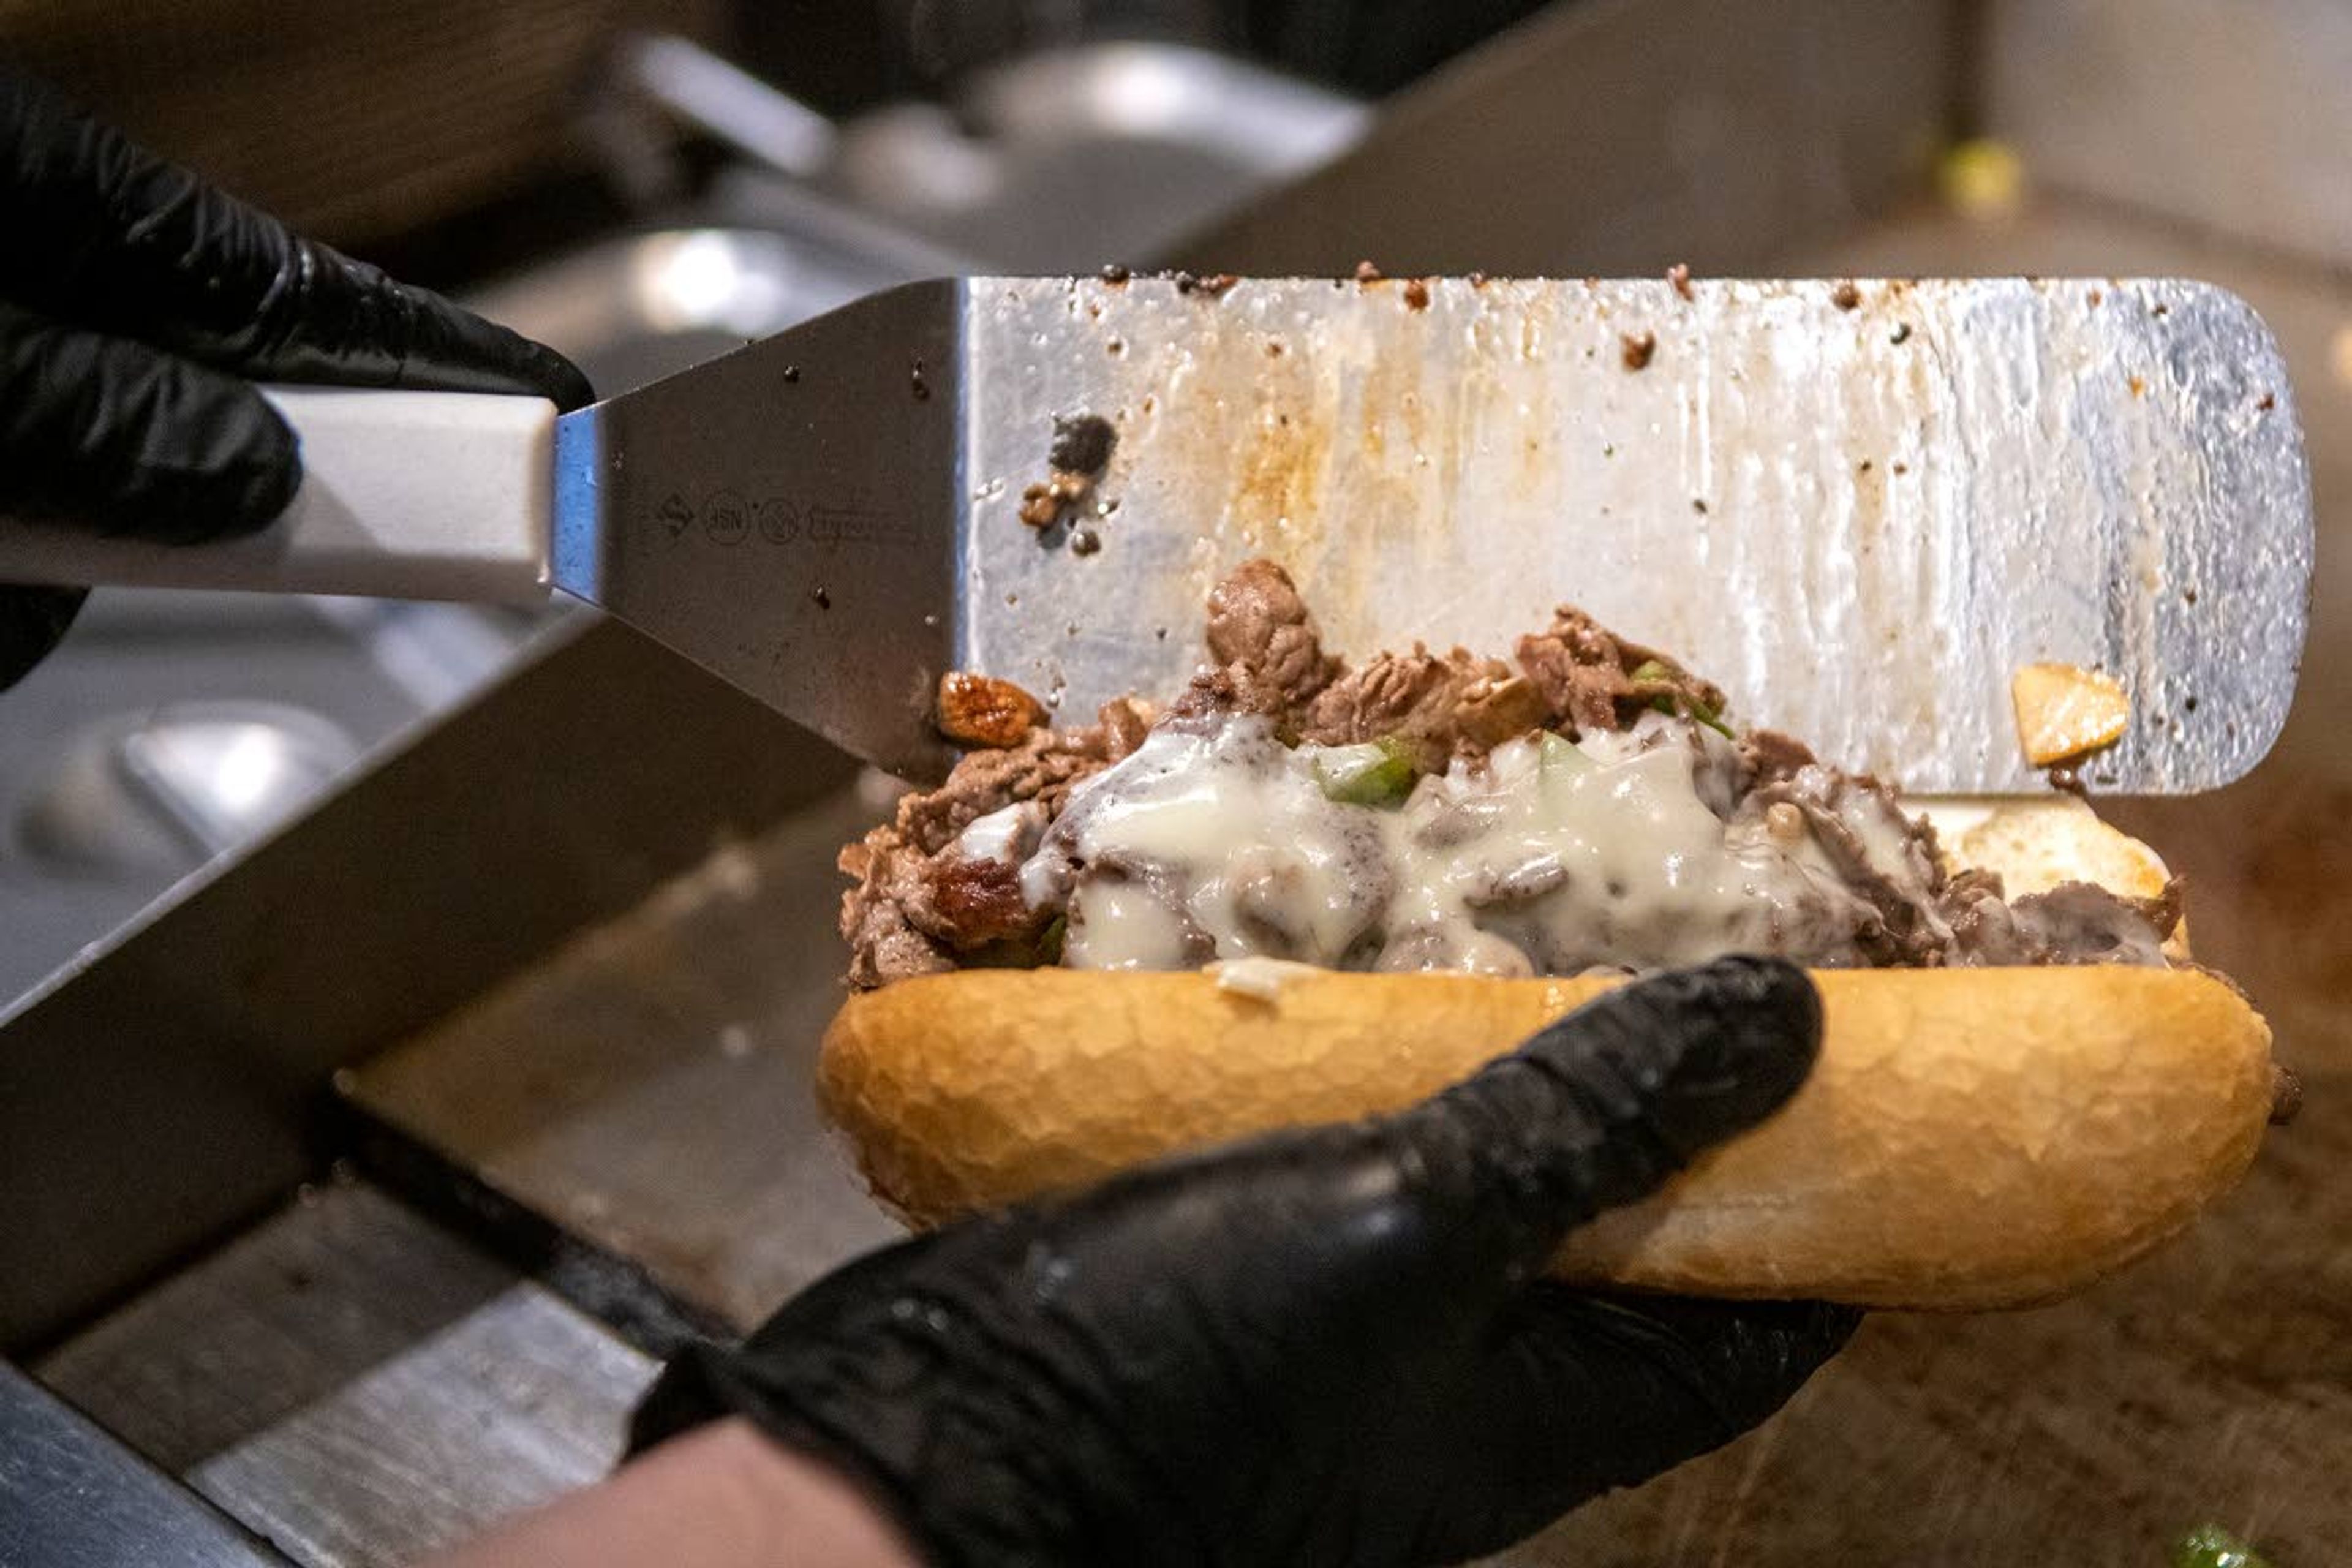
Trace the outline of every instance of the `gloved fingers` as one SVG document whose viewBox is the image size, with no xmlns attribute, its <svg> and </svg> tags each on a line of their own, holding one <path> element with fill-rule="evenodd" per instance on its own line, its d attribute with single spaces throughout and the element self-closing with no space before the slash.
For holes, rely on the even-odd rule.
<svg viewBox="0 0 2352 1568">
<path fill-rule="evenodd" d="M 0 584 L 0 692 L 15 685 L 54 648 L 63 637 L 89 592 L 85 589 L 10 584 Z"/>
<path fill-rule="evenodd" d="M 1732 957 L 1622 986 L 1548 1026 L 1514 1052 L 1396 1120 L 1432 1177 L 1423 1184 L 1432 1201 L 1456 1210 L 1509 1273 L 1530 1273 L 1573 1227 L 1609 1208 L 1645 1196 L 1704 1147 L 1760 1122 L 1797 1090 L 1819 1052 L 1822 1014 L 1819 995 L 1801 968 L 1774 958 Z"/>
<path fill-rule="evenodd" d="M 0 301 L 0 517 L 50 518 L 163 542 L 195 543 L 261 528 L 286 508 L 300 481 L 299 447 L 293 432 L 254 386 L 240 378 L 129 342 L 54 323 Z"/>
<path fill-rule="evenodd" d="M 0 293 L 58 319 L 154 345 L 250 378 L 413 389 L 538 394 L 570 410 L 593 399 L 585 376 L 554 352 L 308 239 L 150 152 L 29 79 L 0 72 L 0 205 L 11 218 L 0 239 Z"/>
<path fill-rule="evenodd" d="M 1460 1403 L 1449 1413 L 1451 1474 L 1433 1492 L 1421 1562 L 1449 1562 L 1501 1550 L 1604 1491 L 1642 1482 L 1748 1432 L 1780 1409 L 1851 1336 L 1862 1317 L 1856 1310 L 1812 1302 L 1727 1302 L 1669 1298 L 1595 1298 L 1547 1283 L 1531 1288 L 1506 1312 L 1488 1352 L 1462 1379 Z"/>
</svg>

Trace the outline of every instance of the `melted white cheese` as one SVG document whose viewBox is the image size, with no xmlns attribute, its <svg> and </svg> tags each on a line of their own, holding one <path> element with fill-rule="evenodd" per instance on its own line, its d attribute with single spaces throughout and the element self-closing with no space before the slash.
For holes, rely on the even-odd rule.
<svg viewBox="0 0 2352 1568">
<path fill-rule="evenodd" d="M 1220 991 L 1237 994 L 1270 1004 L 1278 1000 L 1283 988 L 1294 979 L 1320 973 L 1317 966 L 1260 956 L 1214 961 L 1205 970 Z"/>
<path fill-rule="evenodd" d="M 1213 957 L 1276 956 L 1334 963 L 1380 911 L 1381 831 L 1373 811 L 1336 805 L 1323 795 L 1308 755 L 1282 747 L 1265 720 L 1244 718 L 1204 734 L 1164 728 L 1150 734 L 1135 753 L 1077 790 L 1043 849 L 1022 868 L 1024 893 L 1034 906 L 1066 897 L 1066 963 L 1082 968 L 1188 968 Z"/>
<path fill-rule="evenodd" d="M 1031 903 L 1064 909 L 1068 920 L 1064 963 L 1078 967 L 1167 969 L 1265 956 L 1336 967 L 1562 974 L 1603 965 L 1661 966 L 1696 963 L 1729 951 L 1779 952 L 1824 964 L 1858 962 L 1853 933 L 1869 913 L 1810 834 L 1775 838 L 1759 809 L 1727 819 L 1711 804 L 1732 753 L 1713 733 L 1661 715 L 1623 734 L 1594 734 L 1574 746 L 1554 735 L 1515 741 L 1419 784 L 1401 809 L 1333 803 L 1316 781 L 1317 747 L 1284 748 L 1264 719 L 1233 718 L 1199 731 L 1157 730 L 1132 756 L 1080 786 L 1021 873 Z M 1879 806 L 1840 813 L 1871 862 L 1899 867 L 1906 850 L 1899 817 Z"/>
<path fill-rule="evenodd" d="M 975 819 L 965 827 L 956 840 L 956 850 L 963 858 L 1019 863 L 1034 849 L 1045 816 L 1042 806 L 1033 801 L 1022 801 Z"/>
</svg>

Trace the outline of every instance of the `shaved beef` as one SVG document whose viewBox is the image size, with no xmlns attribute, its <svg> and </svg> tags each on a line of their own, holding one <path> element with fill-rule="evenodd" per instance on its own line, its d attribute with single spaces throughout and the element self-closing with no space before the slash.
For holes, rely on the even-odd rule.
<svg viewBox="0 0 2352 1568">
<path fill-rule="evenodd" d="M 1073 785 L 1133 752 L 1152 721 L 1150 706 L 1125 698 L 1104 706 L 1095 726 L 1063 731 L 1036 727 L 1014 748 L 968 752 L 939 788 L 903 796 L 893 823 L 876 828 L 838 858 L 841 870 L 858 880 L 844 898 L 840 926 L 853 952 L 849 983 L 861 990 L 914 975 L 951 969 L 1007 946 L 1035 943 L 1052 917 L 1027 910 L 1011 876 L 1015 861 L 974 861 L 961 854 L 955 841 L 973 822 L 1021 801 L 1037 801 L 1043 821 L 1058 813 Z M 1003 865 L 1004 877 L 974 866 Z M 1002 961 L 1018 961 L 1015 952 L 998 954 Z"/>
<path fill-rule="evenodd" d="M 1944 963 L 1952 936 L 1937 902 L 1946 885 L 1932 824 L 1903 813 L 1892 790 L 1869 775 L 1852 775 L 1811 763 L 1780 779 L 1749 790 L 1741 809 L 1761 814 L 1782 803 L 1794 808 L 1843 882 L 1874 912 L 1875 919 L 1855 933 L 1858 945 L 1872 965 L 1932 966 Z"/>
<path fill-rule="evenodd" d="M 1485 751 L 1545 722 L 1544 701 L 1530 682 L 1499 660 L 1477 658 L 1459 647 L 1441 658 L 1417 644 L 1410 655 L 1382 654 L 1360 669 L 1342 674 L 1325 688 L 1307 709 L 1297 729 L 1302 740 L 1322 744 L 1348 744 L 1394 736 L 1412 746 L 1416 767 L 1423 772 L 1442 771 L 1456 750 Z"/>
<path fill-rule="evenodd" d="M 2156 899 L 2130 899 L 2088 882 L 2068 881 L 2042 893 L 2024 895 L 2004 905 L 1994 896 L 1956 879 L 1949 903 L 1958 909 L 1952 921 L 1958 962 L 1979 965 L 2076 963 L 2112 962 L 2162 966 L 2162 945 L 2179 924 L 2181 884 L 2174 878 Z"/>
<path fill-rule="evenodd" d="M 1206 638 L 1211 657 L 1219 667 L 1243 666 L 1254 684 L 1279 695 L 1283 706 L 1295 710 L 1312 700 L 1339 671 L 1339 660 L 1324 653 L 1311 616 L 1287 573 L 1272 562 L 1260 559 L 1245 563 L 1210 594 Z"/>
<path fill-rule="evenodd" d="M 1780 731 L 1759 728 L 1746 731 L 1737 742 L 1742 777 L 1746 787 L 1785 780 L 1818 760 L 1806 744 Z"/>
<path fill-rule="evenodd" d="M 1411 744 L 1423 770 L 1442 769 L 1457 752 L 1476 754 L 1539 725 L 1569 731 L 1624 728 L 1651 706 L 1713 714 L 1722 707 L 1723 694 L 1656 650 L 1616 637 L 1576 609 L 1562 606 L 1547 634 L 1520 640 L 1517 667 L 1457 648 L 1440 656 L 1417 644 L 1410 654 L 1383 653 L 1356 670 L 1323 650 L 1316 624 L 1288 574 L 1262 559 L 1245 563 L 1211 592 L 1206 641 L 1213 664 L 1176 705 L 1181 715 L 1264 712 L 1303 741 L 1338 745 L 1399 735 Z"/>
<path fill-rule="evenodd" d="M 1515 649 L 1517 661 L 1542 696 L 1550 713 L 1564 720 L 1570 731 L 1623 729 L 1644 708 L 1662 700 L 1677 712 L 1719 713 L 1724 705 L 1724 694 L 1658 651 L 1615 636 L 1579 609 L 1562 605 L 1546 633 L 1520 637 Z M 1656 667 L 1640 679 L 1633 673 L 1647 666 Z"/>
<path fill-rule="evenodd" d="M 1169 722 L 1196 730 L 1213 726 L 1226 715 L 1239 713 L 1262 714 L 1291 726 L 1290 707 L 1281 691 L 1256 679 L 1249 665 L 1238 662 L 1218 668 L 1202 670 L 1196 675 L 1169 710 Z"/>
</svg>

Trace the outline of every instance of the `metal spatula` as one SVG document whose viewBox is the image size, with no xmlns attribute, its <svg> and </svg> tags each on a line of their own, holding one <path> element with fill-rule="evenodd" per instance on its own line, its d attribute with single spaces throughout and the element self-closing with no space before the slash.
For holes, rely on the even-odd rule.
<svg viewBox="0 0 2352 1568">
<path fill-rule="evenodd" d="M 291 512 L 257 540 L 184 552 L 89 540 L 59 529 L 0 521 L 0 578 L 502 599 L 561 591 L 601 605 L 857 754 L 916 777 L 938 773 L 949 755 L 929 723 L 937 677 L 960 667 L 1011 678 L 1075 718 L 1118 693 L 1171 694 L 1196 665 L 1206 588 L 1252 553 L 1289 565 L 1335 647 L 1359 656 L 1420 639 L 1500 653 L 1570 600 L 1626 635 L 1672 650 L 1727 689 L 1736 719 L 1790 730 L 1832 758 L 1927 792 L 2042 788 L 2013 731 L 2009 680 L 2019 665 L 2053 660 L 2112 674 L 2133 699 L 2128 730 L 2084 772 L 2105 788 L 2181 793 L 2226 784 L 2263 756 L 2284 721 L 2304 638 L 2313 543 L 2308 475 L 2280 353 L 2255 313 L 2223 289 L 2174 280 L 1777 281 L 1205 280 L 960 279 L 906 287 L 562 419 L 531 399 L 290 390 L 273 394 L 303 435 L 307 481 Z"/>
</svg>

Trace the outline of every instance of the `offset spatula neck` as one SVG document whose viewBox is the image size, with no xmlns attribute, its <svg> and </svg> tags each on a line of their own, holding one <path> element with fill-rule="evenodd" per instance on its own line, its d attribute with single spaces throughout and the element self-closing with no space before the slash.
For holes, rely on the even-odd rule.
<svg viewBox="0 0 2352 1568">
<path fill-rule="evenodd" d="M 938 281 L 895 289 L 566 418 L 559 442 L 554 584 L 607 609 L 847 750 L 894 772 L 928 777 L 944 771 L 950 752 L 929 723 L 934 687 L 953 658 L 948 589 L 958 574 L 956 522 L 964 427 L 977 415 L 966 405 L 960 339 L 960 284 Z"/>
</svg>

